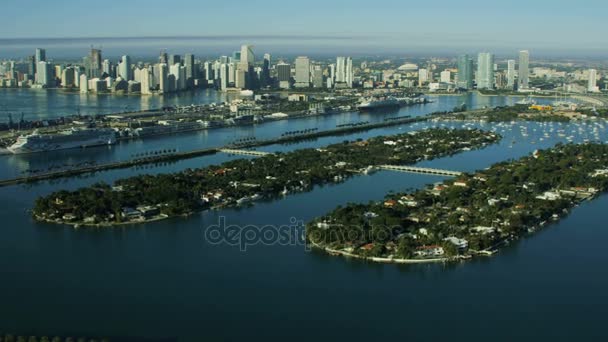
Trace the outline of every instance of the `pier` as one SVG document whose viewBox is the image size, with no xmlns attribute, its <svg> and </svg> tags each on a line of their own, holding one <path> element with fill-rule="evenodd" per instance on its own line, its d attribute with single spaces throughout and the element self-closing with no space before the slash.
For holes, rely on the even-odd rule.
<svg viewBox="0 0 608 342">
<path fill-rule="evenodd" d="M 390 165 L 380 165 L 376 167 L 377 169 L 402 172 L 423 174 L 456 177 L 462 175 L 462 172 L 456 171 L 438 169 L 428 168 L 423 168 L 410 166 Z"/>
</svg>

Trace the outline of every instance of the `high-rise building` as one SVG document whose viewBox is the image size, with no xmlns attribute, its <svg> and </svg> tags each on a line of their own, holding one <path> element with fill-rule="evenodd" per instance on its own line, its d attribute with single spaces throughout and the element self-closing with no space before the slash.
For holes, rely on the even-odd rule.
<svg viewBox="0 0 608 342">
<path fill-rule="evenodd" d="M 75 75 L 74 68 L 70 67 L 68 67 L 62 71 L 61 78 L 61 85 L 65 88 L 67 88 L 74 87 L 76 82 L 75 81 Z"/>
<path fill-rule="evenodd" d="M 471 58 L 467 55 L 462 55 L 458 57 L 458 74 L 457 72 L 458 80 L 458 87 L 464 89 L 468 90 L 473 88 L 473 62 Z"/>
<path fill-rule="evenodd" d="M 186 77 L 188 81 L 189 82 L 194 79 L 196 78 L 196 73 L 194 55 L 192 54 L 186 54 L 184 60 L 184 64 L 186 68 Z"/>
<path fill-rule="evenodd" d="M 479 53 L 478 58 L 478 63 L 476 79 L 477 79 L 477 89 L 494 89 L 494 71 L 493 67 L 494 63 L 494 58 L 493 54 L 489 53 Z"/>
<path fill-rule="evenodd" d="M 309 58 L 304 56 L 296 57 L 295 64 L 295 88 L 306 88 L 310 87 L 310 62 Z"/>
<path fill-rule="evenodd" d="M 89 85 L 88 78 L 86 74 L 82 74 L 79 78 L 79 85 L 80 93 L 88 93 L 89 89 Z"/>
<path fill-rule="evenodd" d="M 337 57 L 335 67 L 335 76 L 334 81 L 336 85 L 340 84 L 344 84 L 347 88 L 352 88 L 354 78 L 352 64 L 352 58 L 348 57 Z"/>
<path fill-rule="evenodd" d="M 151 89 L 151 75 L 150 71 L 147 67 L 143 67 L 145 68 L 140 69 L 140 75 L 141 93 L 146 95 L 148 94 L 152 94 Z"/>
<path fill-rule="evenodd" d="M 589 69 L 588 72 L 588 92 L 598 92 L 599 90 L 598 86 L 597 85 L 597 70 L 595 69 Z"/>
<path fill-rule="evenodd" d="M 514 89 L 515 83 L 515 74 L 516 76 L 515 65 L 516 61 L 511 59 L 507 61 L 507 88 L 510 89 Z"/>
<path fill-rule="evenodd" d="M 324 85 L 323 80 L 323 70 L 321 66 L 316 64 L 313 68 L 312 73 L 312 86 L 315 88 L 323 88 Z"/>
<path fill-rule="evenodd" d="M 37 64 L 42 61 L 46 61 L 46 50 L 41 48 L 37 48 L 35 52 L 35 63 Z"/>
<path fill-rule="evenodd" d="M 107 59 L 105 59 L 102 63 L 102 74 L 104 74 L 108 76 L 113 77 L 115 76 L 112 63 Z"/>
<path fill-rule="evenodd" d="M 519 62 L 518 79 L 519 89 L 529 89 L 529 51 L 524 50 L 519 52 Z"/>
<path fill-rule="evenodd" d="M 87 71 L 89 78 L 98 78 L 102 76 L 102 64 L 103 62 L 102 57 L 102 53 L 100 49 L 91 48 L 90 53 L 88 58 L 88 62 Z"/>
<path fill-rule="evenodd" d="M 168 92 L 168 69 L 167 64 L 163 63 L 159 63 L 157 66 L 159 75 L 158 78 L 158 85 L 159 91 L 160 93 L 164 93 Z"/>
<path fill-rule="evenodd" d="M 261 75 L 261 85 L 264 87 L 271 85 L 271 77 L 270 73 L 271 59 L 271 55 L 267 53 L 264 56 L 264 58 Z"/>
<path fill-rule="evenodd" d="M 445 83 L 450 83 L 451 81 L 451 73 L 449 70 L 445 70 L 440 73 L 440 82 Z"/>
<path fill-rule="evenodd" d="M 53 85 L 52 70 L 51 64 L 47 62 L 43 61 L 41 61 L 37 63 L 36 83 L 44 87 L 52 87 Z"/>
<path fill-rule="evenodd" d="M 249 65 L 253 65 L 255 62 L 255 56 L 252 49 L 254 47 L 251 45 L 242 45 L 241 48 L 240 54 L 240 58 L 239 62 L 243 64 L 245 63 Z"/>
<path fill-rule="evenodd" d="M 423 68 L 418 70 L 418 86 L 421 87 L 426 83 L 429 81 L 429 73 L 428 69 L 425 69 Z"/>
<path fill-rule="evenodd" d="M 133 80 L 131 66 L 131 61 L 130 56 L 126 55 L 125 55 L 121 57 L 121 61 L 118 67 L 118 76 L 122 78 L 126 81 Z"/>
<path fill-rule="evenodd" d="M 171 66 L 177 64 L 181 64 L 181 57 L 182 56 L 178 55 L 171 54 L 170 56 L 169 54 L 168 65 Z"/>
<path fill-rule="evenodd" d="M 229 65 L 225 63 L 224 63 L 220 65 L 219 73 L 220 75 L 220 90 L 224 91 L 229 87 L 230 79 L 230 74 L 229 76 L 230 70 Z"/>
<path fill-rule="evenodd" d="M 168 64 L 168 55 L 165 50 L 161 50 L 159 57 L 159 64 Z"/>
<path fill-rule="evenodd" d="M 287 89 L 290 87 L 291 75 L 291 65 L 283 62 L 281 62 L 276 65 L 277 73 L 277 80 L 279 83 L 279 87 L 283 89 Z"/>
</svg>

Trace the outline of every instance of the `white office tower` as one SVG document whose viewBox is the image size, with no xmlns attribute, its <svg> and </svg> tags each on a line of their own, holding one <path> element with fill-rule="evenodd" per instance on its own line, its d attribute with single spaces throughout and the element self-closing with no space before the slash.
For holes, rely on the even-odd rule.
<svg viewBox="0 0 608 342">
<path fill-rule="evenodd" d="M 49 87 L 52 86 L 52 79 L 51 64 L 44 61 L 41 61 L 37 63 L 36 74 L 36 83 L 45 87 Z"/>
<path fill-rule="evenodd" d="M 149 69 L 147 67 L 140 69 L 140 80 L 139 80 L 141 87 L 141 94 L 147 95 L 152 94 L 151 87 L 151 83 L 152 76 Z"/>
<path fill-rule="evenodd" d="M 429 78 L 428 75 L 428 70 L 426 69 L 419 69 L 418 74 L 418 86 L 421 87 L 426 83 L 427 83 Z"/>
<path fill-rule="evenodd" d="M 296 57 L 295 64 L 295 88 L 310 88 L 310 62 L 309 58 L 304 56 Z"/>
<path fill-rule="evenodd" d="M 227 85 L 234 84 L 235 84 L 235 79 L 237 67 L 236 66 L 234 63 L 231 63 L 227 64 L 227 73 L 228 71 L 227 78 Z"/>
<path fill-rule="evenodd" d="M 118 67 L 118 74 L 117 76 L 122 78 L 127 81 L 132 80 L 133 78 L 131 74 L 131 60 L 129 56 L 125 55 L 126 56 L 122 56 L 121 61 Z"/>
<path fill-rule="evenodd" d="M 102 63 L 102 72 L 110 76 L 112 76 L 111 63 L 108 59 L 105 59 Z"/>
<path fill-rule="evenodd" d="M 255 56 L 252 49 L 254 47 L 251 45 L 242 45 L 241 48 L 240 63 L 244 64 L 245 65 L 253 65 L 255 62 Z"/>
<path fill-rule="evenodd" d="M 80 93 L 88 93 L 89 89 L 89 83 L 86 74 L 82 74 L 79 78 L 79 85 Z"/>
<path fill-rule="evenodd" d="M 451 81 L 451 73 L 449 70 L 445 70 L 440 73 L 440 82 L 443 83 L 450 83 Z"/>
<path fill-rule="evenodd" d="M 595 69 L 589 69 L 588 72 L 588 92 L 597 92 L 599 91 L 599 87 L 597 85 L 597 70 Z"/>
<path fill-rule="evenodd" d="M 348 57 L 337 57 L 334 71 L 335 75 L 333 78 L 337 87 L 340 83 L 345 87 L 352 88 L 354 76 L 352 62 L 352 58 Z"/>
<path fill-rule="evenodd" d="M 336 61 L 335 82 L 338 83 L 345 83 L 346 81 L 346 57 L 337 57 Z"/>
<path fill-rule="evenodd" d="M 212 80 L 214 79 L 213 70 L 213 65 L 212 63 L 207 61 L 207 62 L 204 63 L 204 72 L 205 76 L 204 78 L 208 81 Z"/>
<path fill-rule="evenodd" d="M 78 68 L 74 68 L 74 86 L 78 88 L 80 87 L 80 73 Z"/>
<path fill-rule="evenodd" d="M 236 72 L 235 70 L 235 87 L 237 88 L 244 89 L 246 86 L 246 71 L 240 68 L 237 68 Z"/>
<path fill-rule="evenodd" d="M 516 73 L 515 68 L 515 60 L 508 60 L 507 63 L 507 88 L 510 89 L 514 89 L 515 83 L 515 77 Z"/>
<path fill-rule="evenodd" d="M 74 76 L 75 76 L 74 72 L 74 68 L 70 67 L 63 70 L 61 76 L 61 83 L 63 87 L 71 87 L 75 86 L 75 80 Z"/>
<path fill-rule="evenodd" d="M 476 79 L 477 77 L 477 89 L 494 89 L 494 72 L 493 68 L 494 62 L 494 58 L 493 54 L 489 53 L 480 53 L 478 56 L 478 65 Z"/>
<path fill-rule="evenodd" d="M 224 63 L 220 65 L 219 73 L 220 81 L 220 90 L 224 91 L 228 88 L 229 84 L 229 72 L 230 68 L 228 64 Z"/>
<path fill-rule="evenodd" d="M 529 89 L 529 51 L 524 50 L 519 52 L 519 69 L 518 73 L 519 89 Z"/>
<path fill-rule="evenodd" d="M 158 84 L 160 94 L 168 92 L 168 69 L 167 64 L 163 63 L 160 63 L 157 65 L 158 69 Z"/>
<path fill-rule="evenodd" d="M 322 88 L 324 87 L 323 80 L 323 71 L 321 66 L 317 65 L 313 67 L 312 76 L 312 84 L 314 88 Z"/>
</svg>

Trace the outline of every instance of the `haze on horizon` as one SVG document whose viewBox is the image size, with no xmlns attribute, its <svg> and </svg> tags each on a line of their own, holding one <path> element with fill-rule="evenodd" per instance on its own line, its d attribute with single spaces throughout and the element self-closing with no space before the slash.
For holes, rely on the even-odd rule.
<svg viewBox="0 0 608 342">
<path fill-rule="evenodd" d="M 500 54 L 527 48 L 537 55 L 600 56 L 608 54 L 608 41 L 603 34 L 603 21 L 608 5 L 604 0 L 582 0 L 575 3 L 558 0 L 513 1 L 496 3 L 479 0 L 463 0 L 458 2 L 446 0 L 410 3 L 397 0 L 389 0 L 376 3 L 359 0 L 338 0 L 329 2 L 317 0 L 296 3 L 274 0 L 259 2 L 236 0 L 229 2 L 203 2 L 195 0 L 185 0 L 172 4 L 158 0 L 145 0 L 89 2 L 84 6 L 77 0 L 29 0 L 26 5 L 22 0 L 4 0 L 3 12 L 15 14 L 5 16 L 0 31 L 0 49 L 24 45 L 33 38 L 58 38 L 73 37 L 85 47 L 100 41 L 112 45 L 110 37 L 199 37 L 212 42 L 218 51 L 224 51 L 220 40 L 225 39 L 232 44 L 238 41 L 247 42 L 276 53 L 284 44 L 287 53 L 301 53 L 313 49 L 311 53 L 341 51 L 352 53 L 387 53 L 405 51 L 424 53 L 460 53 L 487 50 Z"/>
</svg>

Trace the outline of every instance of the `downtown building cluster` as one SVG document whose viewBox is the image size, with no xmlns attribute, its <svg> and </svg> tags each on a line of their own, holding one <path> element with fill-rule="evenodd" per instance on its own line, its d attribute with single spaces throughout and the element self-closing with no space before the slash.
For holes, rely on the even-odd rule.
<svg viewBox="0 0 608 342">
<path fill-rule="evenodd" d="M 178 55 L 161 52 L 156 63 L 133 62 L 131 56 L 125 55 L 116 61 L 103 58 L 101 49 L 91 48 L 89 54 L 83 58 L 81 63 L 60 64 L 47 60 L 45 49 L 36 49 L 35 54 L 20 62 L 11 61 L 2 65 L 4 69 L 1 85 L 7 87 L 53 88 L 57 87 L 78 90 L 82 93 L 97 93 L 102 92 L 123 93 L 160 94 L 177 92 L 202 87 L 214 88 L 222 91 L 243 90 L 304 88 L 352 88 L 355 84 L 352 57 L 337 57 L 335 63 L 323 64 L 316 62 L 305 56 L 298 57 L 291 64 L 281 61 L 273 65 L 270 53 L 264 54 L 263 60 L 257 61 L 251 45 L 244 45 L 230 56 L 221 56 L 214 60 L 199 61 L 193 54 Z"/>
</svg>

